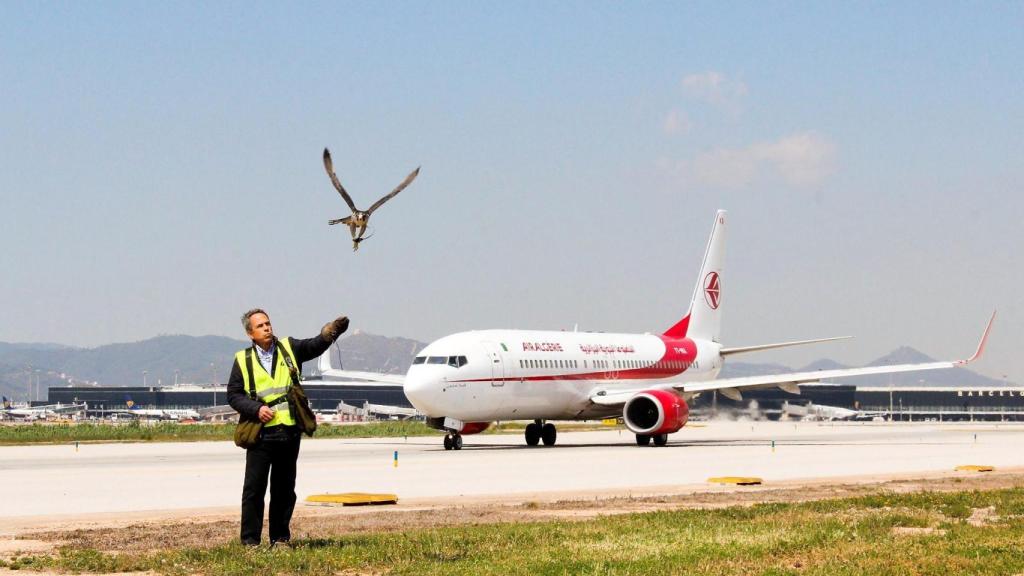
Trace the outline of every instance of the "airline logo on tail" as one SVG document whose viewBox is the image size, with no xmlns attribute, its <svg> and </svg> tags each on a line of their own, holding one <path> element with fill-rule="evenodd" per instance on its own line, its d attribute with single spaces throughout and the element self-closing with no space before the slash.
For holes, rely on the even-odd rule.
<svg viewBox="0 0 1024 576">
<path fill-rule="evenodd" d="M 2 399 L 2 405 L 4 409 L 9 409 L 11 406 L 11 402 L 5 397 L 7 396 L 3 396 Z"/>
<path fill-rule="evenodd" d="M 705 298 L 707 303 L 711 309 L 717 309 L 720 301 L 720 277 L 718 273 L 714 271 L 708 273 L 704 280 L 704 286 Z"/>
</svg>

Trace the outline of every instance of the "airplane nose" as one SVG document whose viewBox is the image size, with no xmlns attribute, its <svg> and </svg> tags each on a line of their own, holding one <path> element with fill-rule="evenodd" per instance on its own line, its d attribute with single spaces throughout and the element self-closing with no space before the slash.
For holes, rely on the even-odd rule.
<svg viewBox="0 0 1024 576">
<path fill-rule="evenodd" d="M 428 415 L 434 415 L 435 400 L 435 396 L 439 390 L 436 382 L 422 373 L 422 371 L 411 369 L 406 376 L 403 388 L 404 393 L 412 405 L 419 411 Z"/>
</svg>

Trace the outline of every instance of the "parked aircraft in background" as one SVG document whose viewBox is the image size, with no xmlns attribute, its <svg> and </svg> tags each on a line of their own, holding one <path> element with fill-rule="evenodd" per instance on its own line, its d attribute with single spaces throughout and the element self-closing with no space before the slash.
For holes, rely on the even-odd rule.
<svg viewBox="0 0 1024 576">
<path fill-rule="evenodd" d="M 148 409 L 140 408 L 136 405 L 130 397 L 126 397 L 126 409 L 112 410 L 108 413 L 119 417 L 124 416 L 134 418 L 157 420 L 199 420 L 200 414 L 197 410 L 191 409 L 158 409 L 152 408 Z"/>
<path fill-rule="evenodd" d="M 9 400 L 5 397 L 2 397 L 2 409 L 0 409 L 0 415 L 5 419 L 31 421 L 58 417 L 64 415 L 79 414 L 83 412 L 87 409 L 87 403 L 77 404 L 57 404 L 33 406 L 26 405 L 20 406 L 16 406 Z"/>
<path fill-rule="evenodd" d="M 828 421 L 839 420 L 851 420 L 861 418 L 868 418 L 871 417 L 856 410 L 832 406 L 814 404 L 810 402 L 806 404 L 792 404 L 788 402 L 784 402 L 781 409 L 781 415 L 790 418 L 809 420 L 824 420 Z"/>
<path fill-rule="evenodd" d="M 403 386 L 406 377 L 402 375 L 374 372 L 347 370 L 340 368 L 334 368 L 331 363 L 331 348 L 329 348 L 318 358 L 317 369 L 322 379 L 326 381 L 337 379 L 359 383 L 364 385 L 385 387 L 390 386 Z"/>
<path fill-rule="evenodd" d="M 728 348 L 720 343 L 720 325 L 725 286 L 723 271 L 726 211 L 717 212 L 688 313 L 662 334 L 620 334 L 554 331 L 490 330 L 457 333 L 432 342 L 416 357 L 404 380 L 404 392 L 412 404 L 427 417 L 428 425 L 446 432 L 444 448 L 459 450 L 463 444 L 462 436 L 483 431 L 494 420 L 534 420 L 524 430 L 527 445 L 555 445 L 557 432 L 551 421 L 601 419 L 620 415 L 639 445 L 666 445 L 669 434 L 679 430 L 688 422 L 688 400 L 703 392 L 715 391 L 737 401 L 742 399 L 742 389 L 772 387 L 799 394 L 799 384 L 852 376 L 962 367 L 981 356 L 995 313 L 990 320 L 973 356 L 966 360 L 842 369 L 723 379 L 716 379 L 726 358 L 737 354 L 838 339 L 830 338 Z"/>
</svg>

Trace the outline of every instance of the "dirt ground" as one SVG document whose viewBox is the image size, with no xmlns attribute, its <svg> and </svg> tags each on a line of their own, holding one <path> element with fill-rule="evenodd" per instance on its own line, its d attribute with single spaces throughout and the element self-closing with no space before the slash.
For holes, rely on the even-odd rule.
<svg viewBox="0 0 1024 576">
<path fill-rule="evenodd" d="M 298 539 L 329 537 L 345 534 L 382 532 L 446 526 L 591 518 L 597 516 L 674 509 L 702 509 L 770 502 L 795 502 L 866 495 L 883 491 L 892 492 L 986 490 L 1024 486 L 1024 468 L 984 473 L 954 472 L 907 478 L 852 478 L 830 483 L 815 481 L 756 486 L 711 486 L 667 487 L 657 493 L 634 494 L 612 493 L 519 495 L 514 501 L 490 499 L 459 499 L 424 501 L 404 501 L 395 506 L 345 507 L 298 504 L 292 524 L 293 537 Z M 19 554 L 48 552 L 62 546 L 96 549 L 113 552 L 134 552 L 183 547 L 212 547 L 233 541 L 238 535 L 238 510 L 217 510 L 198 516 L 178 512 L 141 514 L 137 517 L 104 516 L 88 518 L 38 520 L 0 536 L 0 558 L 8 559 Z"/>
</svg>

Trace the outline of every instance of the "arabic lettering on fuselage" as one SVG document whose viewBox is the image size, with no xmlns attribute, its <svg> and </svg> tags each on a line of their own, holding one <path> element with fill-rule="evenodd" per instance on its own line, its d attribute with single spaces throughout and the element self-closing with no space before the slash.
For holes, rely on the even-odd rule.
<svg viewBox="0 0 1024 576">
<path fill-rule="evenodd" d="M 635 353 L 635 347 L 628 345 L 602 345 L 580 344 L 580 350 L 585 354 L 616 353 L 622 353 L 631 354 Z"/>
<path fill-rule="evenodd" d="M 523 351 L 563 352 L 563 348 L 560 343 L 544 342 L 523 342 Z"/>
</svg>

